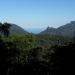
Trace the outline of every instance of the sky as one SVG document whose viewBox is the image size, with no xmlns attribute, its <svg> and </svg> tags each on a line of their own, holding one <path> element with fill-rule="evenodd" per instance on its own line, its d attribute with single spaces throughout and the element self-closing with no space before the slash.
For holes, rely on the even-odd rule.
<svg viewBox="0 0 75 75">
<path fill-rule="evenodd" d="M 71 21 L 75 21 L 75 0 L 0 0 L 0 22 L 7 22 L 16 24 L 20 26 L 26 30 L 30 32 L 38 32 L 42 31 L 48 27 L 48 26 L 50 27 L 54 27 L 56 28 L 67 23 Z"/>
</svg>

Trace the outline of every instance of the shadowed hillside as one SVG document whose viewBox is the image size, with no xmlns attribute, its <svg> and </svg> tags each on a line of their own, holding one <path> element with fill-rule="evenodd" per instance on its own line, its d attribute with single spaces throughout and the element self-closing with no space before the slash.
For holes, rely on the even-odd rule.
<svg viewBox="0 0 75 75">
<path fill-rule="evenodd" d="M 12 25 L 8 23 L 0 23 L 0 75 L 65 75 L 74 73 L 75 61 L 74 63 L 75 53 L 75 37 L 72 38 L 68 37 L 52 35 L 39 35 L 29 34 L 25 34 L 19 35 L 21 34 L 17 34 L 9 35 L 11 34 L 10 31 Z"/>
<path fill-rule="evenodd" d="M 17 25 L 13 24 L 11 24 L 10 31 L 10 33 L 14 33 L 21 34 L 27 34 L 28 32 L 24 30 L 24 29 Z"/>
<path fill-rule="evenodd" d="M 57 28 L 51 28 L 49 27 L 45 30 L 40 33 L 40 35 L 48 34 L 51 35 L 59 35 L 71 37 L 75 36 L 75 21 L 71 21 L 71 22 L 66 24 L 66 25 L 61 26 Z"/>
</svg>

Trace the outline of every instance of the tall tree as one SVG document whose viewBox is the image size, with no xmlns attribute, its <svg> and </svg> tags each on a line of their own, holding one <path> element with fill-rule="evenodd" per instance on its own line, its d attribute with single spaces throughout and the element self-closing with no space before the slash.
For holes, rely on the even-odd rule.
<svg viewBox="0 0 75 75">
<path fill-rule="evenodd" d="M 10 32 L 9 33 L 9 29 L 11 25 L 12 24 L 6 23 L 5 23 L 2 25 L 3 27 L 2 26 L 4 35 L 8 37 L 8 36 Z"/>
<path fill-rule="evenodd" d="M 2 29 L 2 23 L 0 23 L 0 35 L 1 37 Z"/>
<path fill-rule="evenodd" d="M 10 32 L 9 31 L 11 24 L 7 23 L 2 24 L 1 22 L 0 24 L 0 32 L 4 34 L 4 36 L 8 37 L 8 36 Z"/>
</svg>

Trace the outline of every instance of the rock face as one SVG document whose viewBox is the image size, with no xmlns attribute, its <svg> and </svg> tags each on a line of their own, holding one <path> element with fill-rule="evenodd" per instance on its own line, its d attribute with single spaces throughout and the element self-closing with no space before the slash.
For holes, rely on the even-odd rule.
<svg viewBox="0 0 75 75">
<path fill-rule="evenodd" d="M 53 28 L 49 27 L 45 30 L 38 34 L 45 34 L 56 35 L 60 35 L 72 37 L 75 36 L 75 21 L 71 21 L 71 22 L 66 24 L 66 25 L 61 26 L 57 28 Z"/>
</svg>

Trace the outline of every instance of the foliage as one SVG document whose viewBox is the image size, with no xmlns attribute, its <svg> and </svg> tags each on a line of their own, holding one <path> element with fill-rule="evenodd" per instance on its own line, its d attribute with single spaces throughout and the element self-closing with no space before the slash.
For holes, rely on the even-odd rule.
<svg viewBox="0 0 75 75">
<path fill-rule="evenodd" d="M 74 63 L 75 53 L 75 41 L 74 43 L 72 38 L 71 38 L 59 36 L 55 36 L 43 35 L 25 34 L 20 35 L 18 34 L 10 34 L 8 37 L 2 36 L 4 34 L 1 34 L 0 39 L 0 75 L 57 75 L 55 74 L 59 75 L 63 75 L 66 71 L 66 74 L 68 73 L 69 75 L 71 69 L 72 69 L 71 65 L 73 66 L 75 62 Z M 69 70 L 69 74 L 66 70 L 66 69 Z M 1 22 L 0 24 L 0 29 L 1 27 Z M 4 25 L 6 25 L 5 23 Z"/>
<path fill-rule="evenodd" d="M 12 24 L 6 23 L 2 24 L 1 22 L 0 25 L 0 32 L 6 36 L 7 38 L 9 34 L 9 29 L 11 25 Z"/>
</svg>

